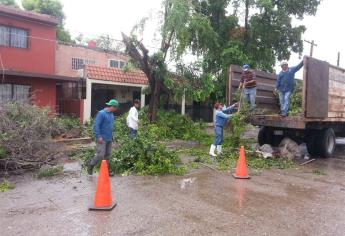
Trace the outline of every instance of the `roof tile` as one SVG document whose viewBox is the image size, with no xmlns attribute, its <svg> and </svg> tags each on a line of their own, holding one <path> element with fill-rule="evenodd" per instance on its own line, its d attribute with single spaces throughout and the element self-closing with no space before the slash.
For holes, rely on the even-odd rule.
<svg viewBox="0 0 345 236">
<path fill-rule="evenodd" d="M 107 67 L 103 67 L 92 65 L 85 65 L 85 70 L 86 74 L 89 79 L 108 81 L 125 83 L 132 84 L 148 84 L 148 79 L 144 72 L 140 70 L 136 70 L 125 72 L 121 69 L 119 68 Z"/>
</svg>

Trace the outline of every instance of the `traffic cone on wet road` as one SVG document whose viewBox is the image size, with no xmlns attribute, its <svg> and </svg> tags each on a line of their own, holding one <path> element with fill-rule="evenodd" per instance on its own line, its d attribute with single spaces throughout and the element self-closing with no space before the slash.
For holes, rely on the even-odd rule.
<svg viewBox="0 0 345 236">
<path fill-rule="evenodd" d="M 99 174 L 97 188 L 94 200 L 93 206 L 89 207 L 89 210 L 107 210 L 109 211 L 113 209 L 116 205 L 117 204 L 112 202 L 112 197 L 111 190 L 110 181 L 107 162 L 106 160 L 102 160 L 102 161 Z"/>
<path fill-rule="evenodd" d="M 236 172 L 233 175 L 234 178 L 239 179 L 248 179 L 251 177 L 248 175 L 246 162 L 245 157 L 245 151 L 244 146 L 241 146 L 240 150 L 240 154 L 239 158 L 237 162 Z"/>
</svg>

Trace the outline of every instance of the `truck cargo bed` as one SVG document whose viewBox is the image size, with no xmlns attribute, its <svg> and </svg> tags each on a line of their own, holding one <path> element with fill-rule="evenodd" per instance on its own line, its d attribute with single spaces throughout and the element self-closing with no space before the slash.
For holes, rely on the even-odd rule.
<svg viewBox="0 0 345 236">
<path fill-rule="evenodd" d="M 301 116 L 282 117 L 276 114 L 279 110 L 277 99 L 273 93 L 275 87 L 276 75 L 270 73 L 259 71 L 256 72 L 258 85 L 256 102 L 257 108 L 257 112 L 261 110 L 267 115 L 255 115 L 250 118 L 253 125 L 260 126 L 260 130 L 258 134 L 258 141 L 260 145 L 269 144 L 274 146 L 279 145 L 284 138 L 289 138 L 294 140 L 299 143 L 305 142 L 310 156 L 329 157 L 333 154 L 336 144 L 336 137 L 345 137 L 345 70 L 339 67 L 333 66 L 326 62 L 309 57 L 304 57 L 302 99 Z M 229 71 L 229 79 L 227 85 L 227 104 L 232 103 L 240 81 L 242 71 L 240 66 L 230 66 Z"/>
<path fill-rule="evenodd" d="M 313 118 L 306 118 L 302 116 L 280 117 L 282 116 L 276 115 L 256 115 L 251 118 L 251 123 L 256 126 L 262 126 L 277 127 L 281 128 L 300 129 L 305 129 L 309 126 L 316 126 L 320 123 L 328 123 L 328 124 L 341 122 L 345 122 L 345 118 L 327 118 L 323 119 Z"/>
</svg>

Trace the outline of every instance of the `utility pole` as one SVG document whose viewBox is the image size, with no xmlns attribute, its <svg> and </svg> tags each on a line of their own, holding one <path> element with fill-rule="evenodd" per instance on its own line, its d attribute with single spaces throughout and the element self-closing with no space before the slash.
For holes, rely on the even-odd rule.
<svg viewBox="0 0 345 236">
<path fill-rule="evenodd" d="M 311 44 L 310 53 L 310 57 L 314 56 L 313 55 L 313 52 L 314 46 L 317 46 L 317 44 L 315 44 L 314 40 L 310 41 L 306 40 L 303 40 L 306 42 L 310 44 Z"/>
<path fill-rule="evenodd" d="M 340 65 L 340 52 L 338 52 L 337 63 L 338 68 Z"/>
</svg>

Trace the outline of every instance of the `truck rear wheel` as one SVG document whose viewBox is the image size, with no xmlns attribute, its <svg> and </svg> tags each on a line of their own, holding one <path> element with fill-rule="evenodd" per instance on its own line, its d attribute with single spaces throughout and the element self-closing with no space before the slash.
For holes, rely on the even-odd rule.
<svg viewBox="0 0 345 236">
<path fill-rule="evenodd" d="M 307 148 L 310 155 L 314 156 L 318 156 L 328 158 L 332 156 L 334 152 L 336 144 L 336 138 L 333 129 L 330 128 L 319 131 L 313 131 L 308 134 L 306 142 Z"/>
<path fill-rule="evenodd" d="M 319 149 L 319 147 L 316 141 L 318 137 L 317 133 L 313 133 L 315 132 L 308 134 L 306 141 L 306 144 L 308 152 L 311 156 L 318 156 L 320 152 Z"/>
<path fill-rule="evenodd" d="M 274 128 L 264 126 L 260 128 L 258 135 L 258 142 L 260 146 L 267 144 L 274 146 L 278 146 L 282 140 L 284 136 L 274 135 Z"/>
<path fill-rule="evenodd" d="M 329 128 L 328 129 L 322 130 L 320 133 L 319 139 L 318 140 L 320 144 L 319 149 L 320 147 L 320 155 L 323 157 L 328 158 L 332 156 L 335 150 L 336 142 L 336 138 L 333 129 Z"/>
<path fill-rule="evenodd" d="M 272 138 L 273 132 L 267 127 L 264 126 L 260 128 L 258 135 L 258 142 L 260 146 L 264 145 L 265 144 L 270 144 L 270 146 L 272 142 Z"/>
</svg>

